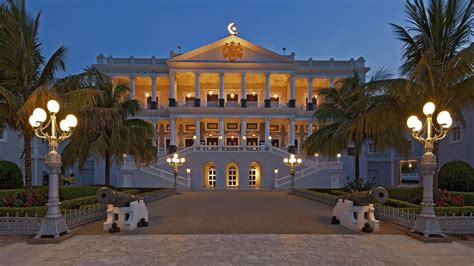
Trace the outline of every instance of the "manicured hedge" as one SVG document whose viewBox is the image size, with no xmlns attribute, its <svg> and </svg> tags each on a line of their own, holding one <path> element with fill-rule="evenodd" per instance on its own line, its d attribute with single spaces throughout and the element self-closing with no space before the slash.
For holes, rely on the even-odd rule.
<svg viewBox="0 0 474 266">
<path fill-rule="evenodd" d="M 23 175 L 20 169 L 15 163 L 8 161 L 2 161 L 4 160 L 0 161 L 0 189 L 14 189 L 23 187 Z"/>
<path fill-rule="evenodd" d="M 460 216 L 464 214 L 464 216 L 468 216 L 472 213 L 474 216 L 474 207 L 472 206 L 466 206 L 462 207 L 435 207 L 434 209 L 437 216 Z M 414 211 L 418 214 L 421 210 L 421 206 L 417 207 L 409 208 L 401 208 L 400 210 L 410 211 Z"/>
<path fill-rule="evenodd" d="M 441 189 L 445 189 L 449 191 L 457 191 L 474 192 L 474 168 L 472 167 L 466 162 L 459 160 L 455 160 L 447 163 L 442 166 L 438 173 L 439 187 Z"/>
<path fill-rule="evenodd" d="M 69 187 L 63 186 L 59 188 L 59 196 L 62 201 L 89 196 L 95 195 L 97 191 L 100 188 L 93 186 L 71 186 Z"/>
<path fill-rule="evenodd" d="M 464 205 L 467 206 L 474 206 L 474 192 L 450 192 L 454 195 L 463 195 L 464 197 Z"/>
<path fill-rule="evenodd" d="M 389 197 L 393 199 L 404 201 L 415 204 L 419 204 L 422 200 L 423 188 L 421 187 L 418 187 L 414 188 L 387 188 L 388 194 L 389 192 Z"/>
<path fill-rule="evenodd" d="M 18 216 L 26 216 L 26 214 L 29 216 L 35 216 L 36 214 L 40 217 L 44 216 L 46 212 L 47 208 L 47 206 L 39 206 L 37 207 L 20 207 L 14 208 L 4 207 L 0 207 L 0 216 L 6 216 L 8 212 L 9 216 L 16 216 L 18 213 Z"/>
<path fill-rule="evenodd" d="M 61 208 L 64 209 L 78 209 L 81 207 L 79 206 L 93 204 L 97 203 L 97 201 L 95 195 L 93 196 L 89 196 L 78 198 L 68 200 L 64 201 L 61 202 Z"/>
</svg>

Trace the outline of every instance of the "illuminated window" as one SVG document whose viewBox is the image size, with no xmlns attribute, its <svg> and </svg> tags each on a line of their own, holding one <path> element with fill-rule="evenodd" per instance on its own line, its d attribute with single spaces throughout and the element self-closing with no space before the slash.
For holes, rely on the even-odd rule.
<svg viewBox="0 0 474 266">
<path fill-rule="evenodd" d="M 403 160 L 405 161 L 400 161 L 399 166 L 399 184 L 402 185 L 415 185 L 419 184 L 419 171 L 418 162 L 415 160 Z"/>
<path fill-rule="evenodd" d="M 215 188 L 216 182 L 216 170 L 215 166 L 210 166 L 208 172 L 208 184 L 209 188 Z"/>
<path fill-rule="evenodd" d="M 251 187 L 255 187 L 257 184 L 257 170 L 255 166 L 251 166 L 253 167 L 250 167 L 249 172 L 249 186 Z"/>
<path fill-rule="evenodd" d="M 237 168 L 233 166 L 230 166 L 228 170 L 228 187 L 237 187 Z"/>
</svg>

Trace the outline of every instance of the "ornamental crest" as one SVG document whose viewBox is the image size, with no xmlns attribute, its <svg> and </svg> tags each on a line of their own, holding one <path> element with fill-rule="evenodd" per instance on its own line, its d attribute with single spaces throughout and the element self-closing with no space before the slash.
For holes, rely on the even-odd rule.
<svg viewBox="0 0 474 266">
<path fill-rule="evenodd" d="M 243 49 L 240 43 L 236 43 L 233 41 L 229 42 L 231 43 L 226 43 L 223 47 L 222 49 L 224 58 L 228 58 L 230 62 L 234 62 L 238 59 L 242 58 L 243 53 Z"/>
</svg>

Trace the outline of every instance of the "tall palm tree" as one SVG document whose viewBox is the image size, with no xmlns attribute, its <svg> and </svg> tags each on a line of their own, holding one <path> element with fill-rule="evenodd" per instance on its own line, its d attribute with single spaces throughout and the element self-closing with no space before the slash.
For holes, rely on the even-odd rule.
<svg viewBox="0 0 474 266">
<path fill-rule="evenodd" d="M 380 105 L 364 119 L 370 129 L 379 125 L 383 116 L 383 123 L 393 128 L 398 127 L 406 128 L 405 122 L 409 115 L 420 113 L 421 108 L 426 102 L 431 101 L 435 103 L 437 112 L 445 110 L 449 111 L 455 119 L 464 124 L 464 120 L 462 111 L 474 106 L 474 81 L 473 75 L 474 57 L 474 44 L 470 43 L 470 39 L 473 33 L 473 2 L 468 0 L 430 0 L 428 9 L 425 5 L 423 0 L 406 1 L 405 8 L 408 25 L 407 27 L 391 24 L 397 37 L 403 44 L 402 64 L 400 68 L 401 77 L 392 79 L 378 80 L 368 84 L 368 88 L 381 91 L 384 96 L 384 101 L 388 101 L 392 104 Z M 433 183 L 435 191 L 437 191 L 437 175 Z M 438 154 L 438 145 L 435 144 L 434 154 Z"/>
<path fill-rule="evenodd" d="M 38 36 L 40 13 L 33 17 L 26 11 L 24 0 L 20 1 L 8 0 L 0 4 L 0 106 L 2 106 L 2 114 L 0 114 L 0 127 L 8 126 L 21 132 L 23 137 L 24 145 L 24 162 L 26 195 L 28 200 L 32 195 L 31 146 L 31 140 L 34 134 L 28 122 L 28 118 L 35 107 L 45 107 L 47 101 L 55 96 L 51 94 L 50 88 L 58 70 L 65 70 L 64 60 L 68 50 L 61 46 L 46 60 L 41 53 L 41 45 Z"/>
<path fill-rule="evenodd" d="M 140 109 L 140 103 L 136 100 L 129 99 L 129 89 L 126 84 L 120 83 L 115 86 L 110 77 L 93 68 L 86 70 L 83 76 L 83 86 L 96 90 L 99 92 L 95 105 L 79 110 L 77 113 L 80 122 L 69 142 L 65 148 L 63 154 L 63 158 L 66 165 L 72 165 L 78 158 L 80 169 L 91 154 L 105 160 L 105 173 L 104 182 L 106 186 L 110 186 L 110 170 L 113 161 L 119 164 L 123 161 L 123 155 L 128 154 L 133 156 L 138 167 L 142 163 L 148 163 L 154 160 L 156 152 L 152 144 L 152 139 L 154 135 L 154 130 L 151 124 L 140 119 L 132 118 Z"/>
<path fill-rule="evenodd" d="M 333 157 L 343 149 L 352 146 L 354 147 L 355 181 L 356 187 L 360 187 L 360 156 L 362 145 L 369 139 L 374 141 L 377 149 L 383 149 L 389 147 L 393 147 L 402 153 L 407 155 L 408 149 L 408 141 L 404 136 L 402 128 L 389 128 L 385 127 L 371 128 L 367 128 L 364 115 L 369 114 L 378 108 L 379 105 L 386 104 L 389 99 L 381 96 L 380 92 L 367 87 L 356 72 L 354 76 L 338 82 L 341 86 L 338 88 L 325 88 L 320 90 L 319 93 L 325 100 L 314 113 L 313 118 L 321 125 L 312 135 L 307 138 L 303 144 L 304 149 L 309 156 L 315 153 L 326 154 Z M 388 76 L 385 70 L 379 70 L 372 79 L 372 81 Z"/>
</svg>

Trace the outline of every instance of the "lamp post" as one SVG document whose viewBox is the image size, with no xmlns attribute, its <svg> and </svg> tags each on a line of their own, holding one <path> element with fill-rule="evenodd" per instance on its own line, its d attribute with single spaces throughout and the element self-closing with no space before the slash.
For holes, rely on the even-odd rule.
<svg viewBox="0 0 474 266">
<path fill-rule="evenodd" d="M 423 143 L 424 147 L 424 153 L 421 160 L 420 167 L 423 178 L 423 199 L 421 212 L 417 217 L 412 232 L 422 233 L 424 237 L 429 237 L 435 235 L 446 237 L 440 226 L 439 220 L 438 220 L 434 211 L 433 194 L 433 177 L 436 173 L 436 169 L 437 165 L 436 161 L 436 157 L 433 153 L 433 144 L 438 141 L 446 137 L 448 130 L 452 123 L 452 119 L 448 111 L 443 111 L 439 113 L 436 120 L 440 127 L 436 127 L 433 121 L 433 114 L 435 110 L 435 105 L 431 102 L 427 102 L 423 108 L 423 113 L 427 116 L 426 121 L 424 125 L 415 115 L 410 116 L 407 121 L 407 125 L 411 130 L 411 135 L 417 140 Z"/>
<path fill-rule="evenodd" d="M 295 168 L 300 165 L 301 165 L 302 161 L 302 159 L 300 158 L 296 158 L 294 154 L 290 154 L 290 157 L 288 158 L 284 158 L 283 160 L 286 165 L 290 167 L 290 170 L 291 182 L 289 194 L 294 194 L 294 190 L 295 182 L 294 178 L 295 174 Z"/>
<path fill-rule="evenodd" d="M 58 143 L 63 140 L 71 136 L 72 130 L 77 124 L 77 118 L 71 114 L 67 115 L 65 119 L 60 122 L 58 127 L 56 115 L 60 108 L 59 103 L 53 99 L 47 102 L 47 108 L 50 114 L 50 118 L 46 123 L 47 115 L 45 110 L 41 108 L 36 108 L 33 113 L 29 118 L 29 123 L 33 128 L 36 136 L 47 140 L 49 147 L 49 151 L 45 159 L 45 164 L 48 169 L 49 175 L 48 197 L 47 210 L 45 216 L 42 220 L 40 228 L 35 238 L 40 238 L 46 236 L 52 236 L 57 239 L 61 234 L 70 232 L 64 218 L 61 214 L 59 196 L 58 180 L 62 165 L 61 156 L 57 151 Z M 45 131 L 50 129 L 50 133 Z"/>
<path fill-rule="evenodd" d="M 177 179 L 179 167 L 183 165 L 185 161 L 185 158 L 183 157 L 179 158 L 178 154 L 176 153 L 171 157 L 167 158 L 167 163 L 173 168 L 174 172 L 174 190 L 177 196 L 178 195 L 179 195 L 177 188 Z"/>
</svg>

